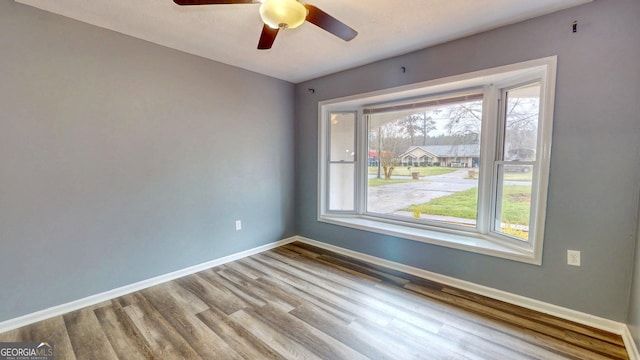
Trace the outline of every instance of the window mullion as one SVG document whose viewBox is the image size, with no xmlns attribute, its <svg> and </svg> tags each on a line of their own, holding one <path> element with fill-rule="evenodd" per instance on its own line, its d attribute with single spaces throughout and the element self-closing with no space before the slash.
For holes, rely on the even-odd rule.
<svg viewBox="0 0 640 360">
<path fill-rule="evenodd" d="M 488 224 L 489 225 L 488 232 L 499 233 L 500 226 L 497 223 L 497 219 L 502 212 L 502 203 L 497 200 L 502 198 L 502 188 L 503 176 L 500 171 L 500 166 L 503 164 L 504 156 L 505 124 L 506 118 L 506 106 L 505 91 L 496 87 L 495 92 L 497 99 L 497 113 L 495 119 L 495 128 L 492 130 L 496 137 L 494 144 L 494 155 L 492 158 L 492 175 L 491 195 L 490 218 Z"/>
<path fill-rule="evenodd" d="M 494 174 L 494 164 L 495 154 L 496 132 L 498 113 L 498 102 L 497 89 L 492 85 L 484 87 L 484 99 L 481 143 L 480 170 L 480 174 L 478 182 L 478 199 L 477 230 L 482 234 L 488 234 L 490 227 L 490 223 L 492 216 L 491 212 L 492 206 L 492 194 Z"/>
<path fill-rule="evenodd" d="M 356 181 L 356 213 L 361 214 L 365 212 L 367 199 L 366 198 L 368 175 L 368 161 L 367 134 L 369 115 L 363 114 L 361 107 L 357 113 L 356 132 L 357 136 L 356 140 L 357 158 L 360 164 L 357 168 Z"/>
</svg>

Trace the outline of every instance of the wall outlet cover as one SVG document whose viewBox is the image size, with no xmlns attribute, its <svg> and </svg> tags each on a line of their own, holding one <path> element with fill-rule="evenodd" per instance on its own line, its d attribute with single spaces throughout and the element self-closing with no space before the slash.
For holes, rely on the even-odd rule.
<svg viewBox="0 0 640 360">
<path fill-rule="evenodd" d="M 580 266 L 581 264 L 581 255 L 580 251 L 576 250 L 567 250 L 567 264 L 573 266 Z"/>
</svg>

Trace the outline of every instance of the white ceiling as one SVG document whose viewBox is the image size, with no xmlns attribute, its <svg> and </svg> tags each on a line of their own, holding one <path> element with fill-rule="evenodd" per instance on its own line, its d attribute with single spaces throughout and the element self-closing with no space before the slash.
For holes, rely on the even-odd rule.
<svg viewBox="0 0 640 360">
<path fill-rule="evenodd" d="M 271 50 L 256 50 L 262 24 L 258 10 L 259 4 L 179 6 L 169 0 L 17 0 L 15 1 L 172 48 L 295 83 L 394 56 L 585 3 L 592 0 L 313 0 L 303 1 L 316 6 L 357 30 L 359 34 L 353 41 L 346 42 L 307 22 L 298 28 L 280 32 Z"/>
</svg>

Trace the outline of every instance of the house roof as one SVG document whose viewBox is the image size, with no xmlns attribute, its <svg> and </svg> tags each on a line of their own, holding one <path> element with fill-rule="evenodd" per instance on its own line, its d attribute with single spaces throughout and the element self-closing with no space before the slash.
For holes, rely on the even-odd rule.
<svg viewBox="0 0 640 360">
<path fill-rule="evenodd" d="M 403 153 L 399 157 L 401 158 L 413 153 L 422 153 L 431 154 L 441 158 L 450 157 L 479 157 L 480 151 L 480 144 L 459 144 L 457 145 L 437 145 L 415 146 L 411 146 Z"/>
</svg>

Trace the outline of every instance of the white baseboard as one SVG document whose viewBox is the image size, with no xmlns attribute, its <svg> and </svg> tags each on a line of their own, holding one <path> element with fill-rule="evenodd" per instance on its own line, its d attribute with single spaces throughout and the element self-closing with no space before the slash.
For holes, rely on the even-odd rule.
<svg viewBox="0 0 640 360">
<path fill-rule="evenodd" d="M 626 324 L 544 302 L 485 286 L 447 276 L 373 256 L 299 236 L 295 236 L 297 241 L 311 245 L 367 262 L 392 269 L 471 292 L 537 311 L 620 335 L 623 339 L 631 360 L 640 360 L 640 356 L 630 331 Z"/>
<path fill-rule="evenodd" d="M 621 335 L 624 341 L 630 360 L 640 360 L 640 355 L 639 350 L 628 326 L 625 326 L 624 332 Z"/>
<path fill-rule="evenodd" d="M 61 315 L 106 301 L 153 286 L 170 281 L 230 262 L 278 247 L 297 240 L 297 237 L 291 237 L 237 253 L 179 270 L 114 289 L 56 306 L 15 318 L 0 322 L 0 333 L 8 331 L 40 321 Z"/>
<path fill-rule="evenodd" d="M 153 286 L 170 281 L 265 251 L 296 241 L 305 243 L 377 265 L 400 271 L 423 278 L 520 306 L 621 335 L 631 360 L 640 360 L 640 354 L 629 329 L 626 324 L 588 314 L 496 289 L 435 273 L 422 269 L 391 261 L 299 236 L 295 236 L 217 259 L 176 271 L 155 277 L 63 304 L 15 318 L 0 322 L 0 333 L 11 330 L 109 300 Z"/>
</svg>

